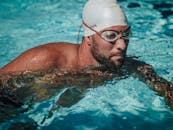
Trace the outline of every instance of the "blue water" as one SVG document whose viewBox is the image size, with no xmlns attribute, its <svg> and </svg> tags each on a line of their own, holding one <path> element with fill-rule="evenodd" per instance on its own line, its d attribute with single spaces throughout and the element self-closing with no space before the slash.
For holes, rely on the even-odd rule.
<svg viewBox="0 0 173 130">
<path fill-rule="evenodd" d="M 0 123 L 0 129 L 4 130 L 10 128 L 12 123 L 25 122 L 31 122 L 31 128 L 35 122 L 38 126 L 37 129 L 68 130 L 133 130 L 131 129 L 138 130 L 173 130 L 173 113 L 165 102 L 163 97 L 158 96 L 157 93 L 150 89 L 149 86 L 135 78 L 129 77 L 118 80 L 115 79 L 108 81 L 96 88 L 90 88 L 83 94 L 83 98 L 75 104 L 69 107 L 56 108 L 52 110 L 59 97 L 67 88 L 62 89 L 60 92 L 54 92 L 54 95 L 34 103 L 29 111 L 21 112 L 18 116 L 9 119 L 4 122 Z M 28 1 L 16 0 L 5 0 L 0 2 L 0 66 L 5 65 L 24 51 L 28 49 L 45 43 L 61 41 L 77 43 L 77 37 L 79 28 L 81 24 L 81 12 L 86 0 L 68 0 L 68 2 L 64 0 L 40 0 L 36 1 L 32 0 Z M 120 0 L 119 2 L 125 10 L 129 23 L 132 27 L 132 36 L 129 44 L 128 55 L 139 57 L 138 60 L 144 61 L 152 65 L 155 71 L 161 76 L 169 81 L 173 82 L 173 1 L 169 0 L 150 0 L 152 1 L 145 0 L 141 1 L 129 0 L 128 1 Z M 28 106 L 23 105 L 21 109 L 24 109 Z M 81 39 L 83 32 L 81 29 L 80 38 Z M 52 116 L 48 116 L 51 112 Z M 57 91 L 53 89 L 52 91 Z"/>
</svg>

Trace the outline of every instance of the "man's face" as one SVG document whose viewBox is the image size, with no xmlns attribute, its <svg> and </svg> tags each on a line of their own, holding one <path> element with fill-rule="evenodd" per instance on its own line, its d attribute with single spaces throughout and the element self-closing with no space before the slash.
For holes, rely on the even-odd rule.
<svg viewBox="0 0 173 130">
<path fill-rule="evenodd" d="M 105 40 L 98 34 L 94 34 L 92 37 L 92 45 L 91 50 L 92 54 L 97 61 L 102 65 L 104 65 L 110 69 L 112 70 L 116 70 L 116 69 L 121 67 L 124 61 L 126 54 L 126 52 L 129 40 L 122 37 L 120 37 L 112 43 L 111 41 L 111 43 Z M 119 32 L 126 32 L 129 28 L 129 26 L 115 26 L 107 28 L 104 30 L 113 30 Z M 121 36 L 121 33 L 120 34 Z"/>
</svg>

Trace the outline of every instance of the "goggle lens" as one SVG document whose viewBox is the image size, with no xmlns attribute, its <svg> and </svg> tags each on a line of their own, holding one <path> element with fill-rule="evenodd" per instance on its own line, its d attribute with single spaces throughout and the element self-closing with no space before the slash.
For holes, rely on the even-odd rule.
<svg viewBox="0 0 173 130">
<path fill-rule="evenodd" d="M 120 32 L 115 31 L 111 30 L 107 31 L 105 31 L 101 33 L 101 37 L 105 40 L 109 42 L 115 42 L 118 38 L 122 38 L 128 40 L 130 37 L 130 33 L 131 35 L 130 31 L 131 30 L 129 30 L 122 32 L 121 31 L 121 35 L 120 37 Z"/>
</svg>

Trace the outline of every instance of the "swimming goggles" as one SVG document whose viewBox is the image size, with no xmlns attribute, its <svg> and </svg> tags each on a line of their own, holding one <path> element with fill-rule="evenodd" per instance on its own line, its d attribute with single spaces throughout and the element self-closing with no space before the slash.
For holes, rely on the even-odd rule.
<svg viewBox="0 0 173 130">
<path fill-rule="evenodd" d="M 103 39 L 106 41 L 112 43 L 110 44 L 115 43 L 115 41 L 121 38 L 126 40 L 130 40 L 129 39 L 131 35 L 130 27 L 131 29 L 130 25 L 125 31 L 121 31 L 109 30 L 104 30 L 99 32 L 95 30 L 90 26 L 88 25 L 83 21 L 83 24 L 88 28 L 93 31 L 97 34 Z"/>
</svg>

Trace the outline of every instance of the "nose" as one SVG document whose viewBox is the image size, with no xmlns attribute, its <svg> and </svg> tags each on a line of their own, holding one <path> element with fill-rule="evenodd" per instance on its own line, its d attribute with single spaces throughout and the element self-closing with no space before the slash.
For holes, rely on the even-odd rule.
<svg viewBox="0 0 173 130">
<path fill-rule="evenodd" d="M 128 43 L 129 42 L 124 39 L 120 38 L 119 40 L 118 38 L 115 42 L 114 47 L 113 45 L 113 50 L 115 51 L 119 50 L 117 51 L 126 51 Z"/>
</svg>

